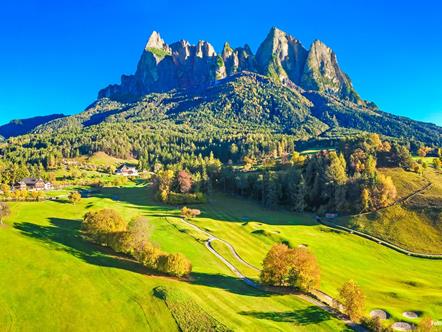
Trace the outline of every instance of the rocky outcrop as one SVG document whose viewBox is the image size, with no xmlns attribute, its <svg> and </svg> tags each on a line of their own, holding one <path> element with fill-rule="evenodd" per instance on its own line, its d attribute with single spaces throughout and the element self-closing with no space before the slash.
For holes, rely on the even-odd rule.
<svg viewBox="0 0 442 332">
<path fill-rule="evenodd" d="M 330 48 L 320 41 L 316 39 L 313 43 L 311 47 L 305 64 L 300 83 L 300 86 L 307 90 L 312 90 L 331 94 L 356 102 L 360 101 L 360 97 L 353 88 L 350 78 L 341 70 L 338 64 L 336 55 Z"/>
<path fill-rule="evenodd" d="M 255 61 L 254 56 L 250 48 L 247 44 L 243 47 L 239 47 L 234 49 L 231 48 L 228 42 L 226 42 L 223 49 L 222 54 L 222 58 L 224 62 L 226 69 L 226 75 L 228 76 L 233 75 L 239 72 L 245 71 L 249 71 L 253 72 L 256 71 L 255 65 Z"/>
<path fill-rule="evenodd" d="M 287 79 L 298 85 L 300 84 L 301 77 L 307 57 L 308 52 L 297 39 L 274 27 L 260 46 L 256 54 L 256 61 L 258 70 L 261 74 L 268 75 L 277 80 L 283 81 Z"/>
<path fill-rule="evenodd" d="M 210 43 L 203 41 L 199 41 L 196 45 L 192 45 L 188 42 L 184 40 L 167 45 L 157 32 L 153 32 L 148 41 L 138 63 L 137 69 L 135 75 L 124 75 L 122 76 L 120 85 L 112 85 L 100 91 L 99 98 L 107 97 L 117 99 L 135 99 L 148 93 L 153 92 L 162 92 L 174 89 L 183 89 L 203 87 L 208 85 L 215 81 L 217 76 L 217 56 L 213 47 Z"/>
<path fill-rule="evenodd" d="M 359 102 L 360 98 L 354 89 L 348 76 L 340 69 L 334 52 L 320 41 L 315 41 L 312 45 L 310 50 L 305 49 L 299 40 L 276 28 L 273 27 L 254 55 L 248 45 L 234 49 L 226 42 L 222 51 L 218 56 L 210 42 L 200 41 L 195 46 L 184 40 L 168 45 L 157 32 L 153 32 L 148 40 L 138 63 L 137 69 L 134 75 L 122 75 L 121 85 L 112 85 L 100 91 L 99 98 L 107 97 L 118 100 L 133 100 L 151 92 L 163 92 L 175 89 L 193 89 L 204 88 L 211 85 L 217 81 L 244 71 L 253 72 L 268 76 L 277 82 L 284 83 L 288 86 L 330 94 L 354 102 Z"/>
</svg>

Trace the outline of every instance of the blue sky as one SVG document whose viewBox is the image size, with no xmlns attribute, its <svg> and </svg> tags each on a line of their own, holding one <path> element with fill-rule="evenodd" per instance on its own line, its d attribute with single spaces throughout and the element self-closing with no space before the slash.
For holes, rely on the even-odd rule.
<svg viewBox="0 0 442 332">
<path fill-rule="evenodd" d="M 437 1 L 374 1 L 328 1 L 276 1 L 203 1 L 79 0 L 75 1 L 16 0 L 0 2 L 0 124 L 12 119 L 52 113 L 76 114 L 93 102 L 99 89 L 118 82 L 121 74 L 133 73 L 144 45 L 152 30 L 158 30 L 168 43 L 184 38 L 194 43 L 201 39 L 210 41 L 219 52 L 227 39 L 233 47 L 247 43 L 255 50 L 273 25 L 299 38 L 307 48 L 314 39 L 320 39 L 335 50 L 341 67 L 350 75 L 357 90 L 363 98 L 373 100 L 385 111 L 442 125 L 442 5 Z"/>
</svg>

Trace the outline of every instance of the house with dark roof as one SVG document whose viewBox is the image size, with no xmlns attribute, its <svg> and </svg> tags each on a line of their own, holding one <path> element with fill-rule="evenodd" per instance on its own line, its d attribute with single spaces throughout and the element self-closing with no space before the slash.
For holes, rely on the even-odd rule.
<svg viewBox="0 0 442 332">
<path fill-rule="evenodd" d="M 14 189 L 19 190 L 28 190 L 33 191 L 33 190 L 37 191 L 48 190 L 52 189 L 52 184 L 49 182 L 45 182 L 43 179 L 39 178 L 32 178 L 28 177 L 18 182 L 14 185 Z"/>
<path fill-rule="evenodd" d="M 133 166 L 122 165 L 116 170 L 116 174 L 118 175 L 127 176 L 138 176 L 139 174 L 138 170 Z"/>
</svg>

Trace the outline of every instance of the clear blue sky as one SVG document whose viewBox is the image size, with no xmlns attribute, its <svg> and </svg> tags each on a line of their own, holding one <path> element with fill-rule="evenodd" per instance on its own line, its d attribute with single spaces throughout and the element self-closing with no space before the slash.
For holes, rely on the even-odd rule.
<svg viewBox="0 0 442 332">
<path fill-rule="evenodd" d="M 314 39 L 320 39 L 335 50 L 342 68 L 350 75 L 357 90 L 366 99 L 373 100 L 385 111 L 442 125 L 442 5 L 437 0 L 403 1 L 356 0 L 278 1 L 204 1 L 78 0 L 25 0 L 1 1 L 0 11 L 0 124 L 12 119 L 52 113 L 78 113 L 95 100 L 99 88 L 118 82 L 121 74 L 134 72 L 139 57 L 146 41 L 152 30 L 158 30 L 168 43 L 184 38 L 193 43 L 201 39 L 211 42 L 219 52 L 226 39 L 233 47 L 248 43 L 254 51 L 272 26 L 277 26 L 301 40 L 307 48 Z"/>
</svg>

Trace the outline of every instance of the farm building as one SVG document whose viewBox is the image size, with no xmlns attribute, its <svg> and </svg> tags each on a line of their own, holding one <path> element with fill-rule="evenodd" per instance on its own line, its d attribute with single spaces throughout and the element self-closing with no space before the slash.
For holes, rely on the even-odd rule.
<svg viewBox="0 0 442 332">
<path fill-rule="evenodd" d="M 123 166 L 120 167 L 116 170 L 116 174 L 126 176 L 138 176 L 139 174 L 138 170 L 133 166 L 121 165 Z"/>
<path fill-rule="evenodd" d="M 52 189 L 52 184 L 49 182 L 45 182 L 43 179 L 39 178 L 24 178 L 24 179 L 16 183 L 13 187 L 17 190 L 34 190 L 39 191 L 44 190 L 48 190 Z"/>
</svg>

